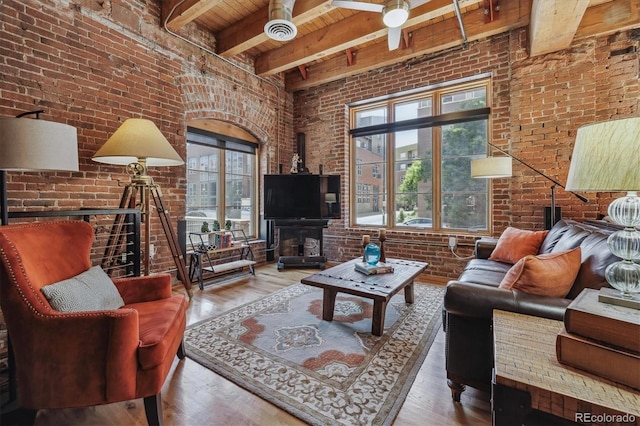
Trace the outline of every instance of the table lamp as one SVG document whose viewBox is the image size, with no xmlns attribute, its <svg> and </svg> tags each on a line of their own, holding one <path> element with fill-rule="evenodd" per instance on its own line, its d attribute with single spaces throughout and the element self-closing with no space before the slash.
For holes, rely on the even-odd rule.
<svg viewBox="0 0 640 426">
<path fill-rule="evenodd" d="M 640 116 L 586 125 L 578 129 L 569 171 L 567 186 L 567 190 L 591 192 L 626 192 L 626 195 L 613 201 L 608 208 L 608 214 L 615 223 L 622 225 L 625 229 L 614 232 L 608 239 L 608 244 L 612 253 L 623 259 L 608 266 L 605 272 L 605 276 L 609 284 L 620 292 L 618 300 L 609 300 L 601 295 L 600 300 L 632 307 L 640 310 L 640 301 L 635 294 L 640 292 L 640 266 L 637 262 L 640 258 L 640 232 L 636 229 L 640 224 L 640 199 L 636 193 L 640 188 Z"/>
<path fill-rule="evenodd" d="M 37 119 L 45 110 L 39 110 L 18 115 L 14 118 L 0 118 L 0 192 L 2 216 L 2 225 L 6 225 L 8 221 L 8 207 L 6 187 L 6 171 L 79 171 L 78 161 L 77 132 L 76 128 L 66 124 L 36 119 L 22 118 L 27 115 L 36 114 Z"/>
</svg>

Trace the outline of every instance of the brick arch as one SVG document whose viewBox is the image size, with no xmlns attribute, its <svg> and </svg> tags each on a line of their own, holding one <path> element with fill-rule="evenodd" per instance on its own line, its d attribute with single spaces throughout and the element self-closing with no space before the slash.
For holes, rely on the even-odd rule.
<svg viewBox="0 0 640 426">
<path fill-rule="evenodd" d="M 194 120 L 203 119 L 217 120 L 234 125 L 248 132 L 259 140 L 261 144 L 267 144 L 275 133 L 277 120 L 276 113 L 277 105 L 271 100 L 267 91 L 259 93 L 252 87 L 239 87 L 240 85 L 229 80 L 208 76 L 184 75 L 177 78 L 177 83 L 180 88 L 183 103 L 185 107 L 185 118 L 187 123 Z"/>
</svg>

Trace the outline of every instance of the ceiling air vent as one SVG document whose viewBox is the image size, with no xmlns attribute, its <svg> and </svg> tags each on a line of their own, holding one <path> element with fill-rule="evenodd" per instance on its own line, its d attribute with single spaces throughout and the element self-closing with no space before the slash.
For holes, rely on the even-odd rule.
<svg viewBox="0 0 640 426">
<path fill-rule="evenodd" d="M 292 11 L 295 0 L 271 0 L 269 7 L 269 21 L 265 24 L 264 31 L 267 36 L 272 39 L 278 41 L 288 41 L 294 39 L 297 33 L 297 28 L 292 21 Z"/>
</svg>

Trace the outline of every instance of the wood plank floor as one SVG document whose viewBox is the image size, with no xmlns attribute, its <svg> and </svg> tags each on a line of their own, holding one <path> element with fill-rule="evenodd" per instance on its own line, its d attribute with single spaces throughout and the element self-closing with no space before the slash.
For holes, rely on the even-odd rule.
<svg viewBox="0 0 640 426">
<path fill-rule="evenodd" d="M 165 425 L 208 426 L 229 425 L 304 425 L 305 423 L 187 358 L 181 361 L 176 360 L 162 391 L 162 400 Z M 446 382 L 444 364 L 444 334 L 441 330 L 437 336 L 429 353 L 393 425 L 491 425 L 489 395 L 470 388 L 465 391 L 459 404 L 452 401 Z M 296 282 L 317 270 L 309 269 L 288 269 L 278 272 L 274 263 L 256 268 L 256 276 L 248 276 L 209 286 L 202 291 L 195 286 L 188 313 L 188 324 L 192 324 L 257 299 Z M 40 410 L 35 425 L 147 425 L 142 399 L 82 409 Z M 175 287 L 175 291 L 182 291 L 180 287 Z"/>
</svg>

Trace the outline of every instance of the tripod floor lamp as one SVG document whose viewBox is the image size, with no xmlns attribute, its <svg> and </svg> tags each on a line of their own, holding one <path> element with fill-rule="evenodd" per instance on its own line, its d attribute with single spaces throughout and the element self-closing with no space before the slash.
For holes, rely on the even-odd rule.
<svg viewBox="0 0 640 426">
<path fill-rule="evenodd" d="M 191 290 L 191 285 L 176 234 L 171 224 L 168 212 L 165 207 L 160 188 L 147 173 L 147 166 L 172 166 L 184 164 L 184 162 L 153 122 L 146 119 L 132 118 L 126 120 L 98 151 L 94 155 L 93 160 L 101 163 L 121 165 L 126 165 L 127 172 L 131 177 L 131 182 L 125 187 L 119 208 L 139 208 L 144 226 L 144 272 L 147 276 L 150 272 L 150 200 L 153 199 L 158 214 L 177 269 L 177 274 L 187 291 Z M 119 246 L 123 238 L 122 228 L 124 217 L 117 217 L 103 259 L 103 263 L 112 261 L 116 257 L 112 251 Z"/>
<path fill-rule="evenodd" d="M 556 208 L 555 193 L 556 185 L 564 189 L 565 187 L 556 180 L 548 176 L 530 165 L 487 141 L 487 144 L 496 150 L 506 155 L 507 157 L 490 157 L 475 159 L 471 161 L 471 177 L 476 178 L 504 178 L 512 176 L 512 159 L 517 161 L 546 179 L 552 182 L 551 189 L 551 200 L 550 223 L 549 230 L 560 218 L 556 216 Z M 590 200 L 578 194 L 571 192 L 572 194 L 585 203 Z"/>
</svg>

